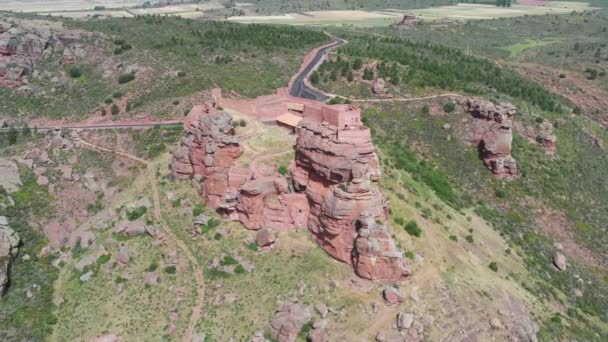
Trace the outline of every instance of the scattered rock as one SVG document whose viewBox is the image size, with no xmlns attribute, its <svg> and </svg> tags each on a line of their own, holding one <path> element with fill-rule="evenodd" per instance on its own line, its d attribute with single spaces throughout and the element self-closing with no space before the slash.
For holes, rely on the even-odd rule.
<svg viewBox="0 0 608 342">
<path fill-rule="evenodd" d="M 158 284 L 159 277 L 157 273 L 153 272 L 144 272 L 143 277 L 144 284 L 151 286 Z"/>
<path fill-rule="evenodd" d="M 266 339 L 263 332 L 262 331 L 258 331 L 247 341 L 250 342 L 270 342 L 270 340 Z"/>
<path fill-rule="evenodd" d="M 579 298 L 583 296 L 583 291 L 581 289 L 577 288 L 576 287 L 573 291 L 573 293 L 576 297 L 580 297 Z"/>
<path fill-rule="evenodd" d="M 322 318 L 326 318 L 328 314 L 328 309 L 326 305 L 321 303 L 315 305 L 315 309 L 319 314 Z"/>
<path fill-rule="evenodd" d="M 489 323 L 492 328 L 497 329 L 502 329 L 503 327 L 502 323 L 501 322 L 498 318 L 494 317 L 490 319 Z"/>
<path fill-rule="evenodd" d="M 79 277 L 80 281 L 85 282 L 89 281 L 92 277 L 95 274 L 91 271 L 89 271 Z"/>
<path fill-rule="evenodd" d="M 303 325 L 311 320 L 310 308 L 294 299 L 290 299 L 285 301 L 281 304 L 276 312 L 274 317 L 270 323 L 271 333 L 279 342 L 294 342 Z"/>
<path fill-rule="evenodd" d="M 555 266 L 559 271 L 563 271 L 566 270 L 567 265 L 566 258 L 564 255 L 558 252 L 556 252 L 553 257 L 553 263 Z"/>
<path fill-rule="evenodd" d="M 403 294 L 399 291 L 399 289 L 393 286 L 386 286 L 383 290 L 383 297 L 385 301 L 388 305 L 394 305 L 403 302 L 404 298 Z"/>
</svg>

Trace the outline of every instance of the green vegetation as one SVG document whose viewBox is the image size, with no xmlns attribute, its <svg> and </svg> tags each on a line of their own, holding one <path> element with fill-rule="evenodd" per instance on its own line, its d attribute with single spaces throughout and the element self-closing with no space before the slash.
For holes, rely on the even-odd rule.
<svg viewBox="0 0 608 342">
<path fill-rule="evenodd" d="M 418 225 L 415 221 L 409 221 L 408 223 L 404 225 L 404 228 L 411 236 L 420 237 L 422 232 Z"/>
<path fill-rule="evenodd" d="M 68 69 L 68 73 L 70 77 L 74 78 L 78 78 L 82 76 L 82 70 L 76 66 L 73 66 Z"/>
<path fill-rule="evenodd" d="M 488 266 L 492 271 L 497 272 L 498 272 L 498 266 L 496 262 L 490 262 L 490 264 Z"/>
<path fill-rule="evenodd" d="M 180 126 L 155 126 L 151 129 L 140 131 L 135 131 L 132 135 L 135 146 L 135 150 L 137 155 L 146 159 L 153 159 L 157 157 L 168 149 L 168 146 L 174 146 L 182 135 L 184 129 Z"/>
<path fill-rule="evenodd" d="M 177 269 L 175 265 L 171 265 L 164 268 L 164 272 L 168 274 L 175 274 L 177 271 Z"/>
<path fill-rule="evenodd" d="M 281 165 L 280 167 L 279 165 L 278 171 L 280 174 L 284 176 L 287 175 L 288 171 L 288 170 L 287 166 L 283 165 Z"/>
<path fill-rule="evenodd" d="M 126 216 L 129 221 L 134 221 L 140 218 L 141 217 L 147 212 L 147 208 L 145 206 L 141 206 L 127 211 Z"/>
<path fill-rule="evenodd" d="M 52 300 L 53 292 L 53 282 L 57 279 L 58 271 L 51 263 L 56 256 L 52 253 L 42 257 L 40 252 L 46 245 L 46 239 L 40 229 L 31 226 L 30 222 L 40 219 L 53 217 L 54 211 L 46 187 L 37 185 L 36 176 L 31 170 L 21 169 L 21 176 L 23 183 L 23 187 L 11 196 L 15 202 L 14 206 L 0 206 L 0 216 L 6 216 L 10 225 L 18 234 L 22 242 L 19 252 L 19 257 L 15 259 L 11 275 L 11 283 L 7 292 L 0 301 L 0 339 L 5 341 L 14 340 L 15 332 L 19 332 L 19 338 L 24 340 L 41 341 L 46 339 L 56 321 L 56 317 L 52 314 L 53 308 Z M 31 298 L 26 298 L 26 291 L 34 284 L 40 287 L 35 290 L 35 295 Z M 0 187 L 0 203 L 7 203 L 7 193 Z M 23 260 L 22 255 L 30 255 L 30 260 Z"/>
<path fill-rule="evenodd" d="M 129 83 L 135 79 L 135 73 L 132 72 L 130 73 L 121 74 L 118 78 L 118 83 L 121 84 Z"/>
</svg>

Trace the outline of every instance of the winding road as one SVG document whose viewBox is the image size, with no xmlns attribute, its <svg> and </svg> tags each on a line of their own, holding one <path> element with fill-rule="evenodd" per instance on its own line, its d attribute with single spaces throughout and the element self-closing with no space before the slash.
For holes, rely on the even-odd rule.
<svg viewBox="0 0 608 342">
<path fill-rule="evenodd" d="M 313 70 L 321 64 L 329 51 L 338 47 L 345 45 L 347 41 L 341 38 L 331 37 L 334 39 L 334 43 L 319 49 L 313 58 L 300 72 L 295 79 L 290 89 L 289 93 L 291 96 L 315 100 L 320 101 L 324 101 L 328 99 L 327 95 L 307 85 L 306 81 Z"/>
</svg>

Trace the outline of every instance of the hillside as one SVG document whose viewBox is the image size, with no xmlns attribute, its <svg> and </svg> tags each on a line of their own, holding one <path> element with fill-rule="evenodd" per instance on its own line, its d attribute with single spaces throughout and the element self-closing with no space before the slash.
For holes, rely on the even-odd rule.
<svg viewBox="0 0 608 342">
<path fill-rule="evenodd" d="M 0 13 L 0 323 L 0 339 L 8 341 L 219 341 L 284 342 L 367 341 L 390 342 L 451 341 L 605 341 L 608 337 L 608 260 L 606 226 L 608 219 L 608 146 L 606 29 L 608 14 L 605 9 L 487 20 L 422 19 L 397 10 L 446 4 L 426 1 L 257 1 L 251 4 L 210 2 L 199 18 L 139 14 L 129 18 L 84 17 L 72 19 Z M 288 25 L 240 24 L 225 20 L 198 20 L 240 14 L 302 13 L 308 10 L 386 10 L 401 20 L 380 20 L 369 27 L 333 22 Z M 294 83 L 327 94 L 327 102 L 289 96 Z M 194 3 L 128 9 L 142 13 L 194 7 Z M 321 56 L 335 37 L 347 43 Z M 306 82 L 298 83 L 304 70 L 312 70 Z M 107 14 L 127 9 L 97 9 Z"/>
</svg>

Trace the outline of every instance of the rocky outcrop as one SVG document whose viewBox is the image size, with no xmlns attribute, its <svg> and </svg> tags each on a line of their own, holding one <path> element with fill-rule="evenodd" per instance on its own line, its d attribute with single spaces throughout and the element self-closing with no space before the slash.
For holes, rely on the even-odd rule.
<svg viewBox="0 0 608 342">
<path fill-rule="evenodd" d="M 294 342 L 303 325 L 311 320 L 311 313 L 309 307 L 297 301 L 297 299 L 288 299 L 281 303 L 280 304 L 270 325 L 272 335 L 280 342 Z"/>
<path fill-rule="evenodd" d="M 6 217 L 0 215 L 0 296 L 4 294 L 10 283 L 10 275 L 13 263 L 18 251 L 20 240 L 19 236 L 13 229 L 8 226 L 8 221 Z"/>
<path fill-rule="evenodd" d="M 33 25 L 19 25 L 18 20 L 11 24 L 4 22 L 0 22 L 4 29 L 0 31 L 0 86 L 15 88 L 21 86 L 25 81 L 24 77 L 33 71 L 36 64 L 45 58 L 52 55 L 55 51 L 64 49 L 67 44 L 71 44 L 78 39 L 79 35 L 77 31 L 64 29 L 56 25 L 38 21 Z"/>
<path fill-rule="evenodd" d="M 517 161 L 511 156 L 513 135 L 512 128 L 512 118 L 516 113 L 516 108 L 512 105 L 508 103 L 495 104 L 488 101 L 469 98 L 464 98 L 459 100 L 459 102 L 465 110 L 471 114 L 475 119 L 472 128 L 468 135 L 468 140 L 472 143 L 478 145 L 485 165 L 492 171 L 497 178 L 514 179 L 517 175 Z"/>
<path fill-rule="evenodd" d="M 211 105 L 195 106 L 185 121 L 186 132 L 173 155 L 173 175 L 179 179 L 193 178 L 209 207 L 215 208 L 227 219 L 240 221 L 247 229 L 288 229 L 308 227 L 315 239 L 326 252 L 336 259 L 352 265 L 360 277 L 377 280 L 395 281 L 409 275 L 402 255 L 396 248 L 385 223 L 387 217 L 388 207 L 375 183 L 380 179 L 380 169 L 369 129 L 360 123 L 360 112 L 354 108 L 332 107 L 321 113 L 328 118 L 303 119 L 297 127 L 296 160 L 290 167 L 289 177 L 280 174 L 274 167 L 257 166 L 252 169 L 237 166 L 235 162 L 242 152 L 233 128 L 230 115 L 217 110 Z M 264 239 L 263 246 L 268 248 L 272 243 Z"/>
<path fill-rule="evenodd" d="M 364 278 L 377 280 L 396 281 L 409 274 L 401 254 L 396 248 L 384 222 L 387 216 L 388 206 L 374 183 L 380 178 L 380 169 L 369 129 L 361 125 L 354 125 L 339 129 L 329 124 L 304 119 L 297 128 L 296 160 L 290 169 L 296 191 L 305 193 L 308 199 L 310 210 L 308 226 L 318 244 L 329 254 L 336 259 L 352 265 L 358 275 Z"/>
<path fill-rule="evenodd" d="M 228 193 L 229 186 L 236 189 L 245 179 L 239 175 L 230 172 L 236 158 L 240 156 L 242 152 L 232 124 L 231 116 L 206 105 L 201 105 L 193 108 L 185 122 L 185 134 L 182 138 L 181 142 L 174 152 L 172 166 L 174 176 L 179 179 L 188 179 L 196 176 L 204 181 L 201 191 L 209 207 L 218 208 Z"/>
</svg>

